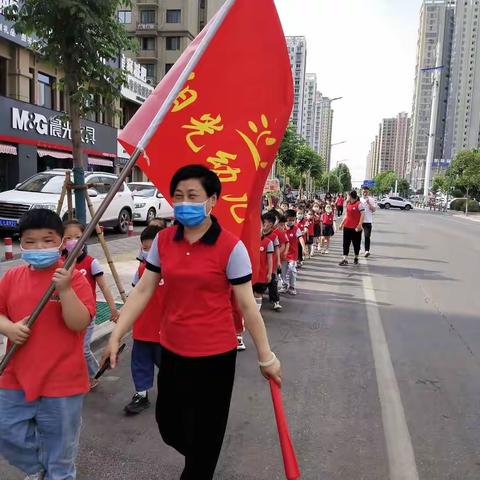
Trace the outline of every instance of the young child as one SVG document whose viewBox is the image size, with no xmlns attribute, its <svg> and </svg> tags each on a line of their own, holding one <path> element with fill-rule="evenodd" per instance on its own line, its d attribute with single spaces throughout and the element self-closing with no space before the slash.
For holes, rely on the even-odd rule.
<svg viewBox="0 0 480 480">
<path fill-rule="evenodd" d="M 280 304 L 280 298 L 278 290 L 278 285 L 277 270 L 280 263 L 280 244 L 279 239 L 274 229 L 277 219 L 276 215 L 270 212 L 262 216 L 263 226 L 263 235 L 271 240 L 274 247 L 273 262 L 271 280 L 268 285 L 269 299 L 272 304 L 275 311 L 283 310 Z"/>
<path fill-rule="evenodd" d="M 161 357 L 161 347 L 159 342 L 160 320 L 163 307 L 163 283 L 161 283 L 144 311 L 135 323 L 132 331 L 133 343 L 131 359 L 131 372 L 135 389 L 135 393 L 130 403 L 124 407 L 124 412 L 128 415 L 137 415 L 150 406 L 148 391 L 153 387 L 155 367 L 159 368 Z M 157 235 L 163 228 L 154 225 L 146 227 L 141 234 L 142 259 L 133 281 L 133 287 L 137 284 L 146 269 L 146 258 Z"/>
<path fill-rule="evenodd" d="M 297 228 L 302 232 L 303 241 L 298 247 L 298 252 L 297 265 L 300 269 L 303 265 L 304 258 L 307 258 L 308 254 L 306 246 L 306 242 L 308 234 L 308 223 L 305 217 L 304 209 L 299 208 L 296 213 L 296 224 Z"/>
<path fill-rule="evenodd" d="M 286 214 L 287 223 L 286 224 L 286 231 L 289 241 L 289 248 L 286 257 L 286 262 L 282 262 L 282 272 L 285 282 L 280 293 L 288 293 L 291 295 L 296 295 L 297 264 L 299 252 L 299 245 L 305 250 L 305 244 L 302 232 L 296 225 L 296 212 L 293 210 L 288 210 Z"/>
<path fill-rule="evenodd" d="M 312 209 L 313 210 L 314 222 L 314 244 L 313 249 L 316 253 L 320 251 L 321 224 L 321 213 L 322 215 L 320 204 L 316 201 Z"/>
<path fill-rule="evenodd" d="M 277 227 L 274 231 L 279 239 L 279 264 L 277 274 L 279 278 L 279 283 L 281 287 L 279 294 L 285 282 L 283 275 L 283 271 L 282 266 L 285 261 L 286 263 L 286 257 L 288 252 L 289 246 L 289 239 L 285 231 L 286 217 L 282 214 L 278 219 Z"/>
<path fill-rule="evenodd" d="M 95 300 L 96 298 L 96 286 L 100 288 L 109 307 L 111 315 L 111 321 L 116 322 L 119 316 L 114 299 L 105 279 L 103 269 L 98 261 L 94 258 L 88 255 L 84 252 L 77 257 L 75 269 L 85 276 L 92 290 Z M 90 388 L 93 389 L 98 385 L 99 381 L 94 378 L 99 368 L 99 365 L 91 349 L 91 341 L 95 326 L 95 316 L 85 332 L 84 343 L 84 354 L 87 364 L 90 381 Z M 76 220 L 72 220 L 64 222 L 65 258 L 72 252 L 85 229 L 85 226 Z"/>
<path fill-rule="evenodd" d="M 22 346 L 14 355 L 0 379 L 0 455 L 31 478 L 38 479 L 76 479 L 75 459 L 78 447 L 81 423 L 81 413 L 84 395 L 90 390 L 87 368 L 83 353 L 83 343 L 84 333 L 95 314 L 95 300 L 90 286 L 84 276 L 74 269 L 68 271 L 62 268 L 61 253 L 64 247 L 64 228 L 60 217 L 48 209 L 32 209 L 23 215 L 19 223 L 20 244 L 22 249 L 22 257 L 28 265 L 23 265 L 8 271 L 0 281 L 0 333 L 8 337 L 9 345 L 17 344 Z M 26 322 L 40 299 L 53 281 L 57 288 L 31 329 L 26 326 Z"/>
<path fill-rule="evenodd" d="M 312 208 L 307 211 L 305 226 L 307 230 L 307 235 L 306 242 L 308 255 L 313 258 L 315 249 L 314 240 L 314 212 Z"/>
<path fill-rule="evenodd" d="M 259 310 L 262 308 L 263 296 L 267 290 L 268 286 L 272 279 L 274 246 L 272 241 L 266 236 L 262 235 L 262 238 L 260 246 L 260 266 L 257 280 L 253 287 L 254 296 L 255 296 Z"/>
<path fill-rule="evenodd" d="M 330 204 L 325 207 L 325 211 L 322 215 L 322 226 L 321 249 L 321 254 L 328 254 L 330 245 L 331 238 L 334 234 L 334 213 Z"/>
</svg>

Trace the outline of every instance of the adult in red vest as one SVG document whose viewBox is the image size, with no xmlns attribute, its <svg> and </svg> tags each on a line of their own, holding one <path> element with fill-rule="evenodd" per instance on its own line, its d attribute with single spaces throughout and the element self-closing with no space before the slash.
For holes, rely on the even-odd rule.
<svg viewBox="0 0 480 480">
<path fill-rule="evenodd" d="M 158 380 L 158 393 L 156 417 L 163 440 L 185 456 L 185 467 L 181 480 L 208 480 L 213 478 L 225 433 L 234 381 L 237 343 L 231 300 L 232 290 L 257 350 L 262 375 L 281 383 L 281 364 L 270 348 L 264 323 L 254 298 L 251 284 L 252 270 L 248 253 L 243 243 L 231 233 L 223 229 L 211 213 L 221 193 L 221 182 L 215 173 L 200 165 L 182 167 L 172 178 L 170 192 L 173 199 L 175 216 L 179 224 L 160 232 L 149 253 L 145 272 L 122 309 L 118 323 L 111 337 L 103 358 L 109 357 L 114 368 L 121 338 L 127 333 L 152 296 L 161 278 L 165 279 L 165 299 L 160 337 L 162 356 Z"/>
<path fill-rule="evenodd" d="M 338 196 L 338 197 L 336 200 L 336 204 L 337 216 L 340 217 L 343 215 L 345 199 L 342 193 L 341 192 Z"/>
<path fill-rule="evenodd" d="M 349 196 L 346 209 L 346 214 L 339 228 L 343 231 L 343 258 L 339 265 L 342 266 L 347 266 L 348 264 L 347 258 L 350 250 L 350 244 L 353 244 L 354 252 L 355 256 L 353 261 L 356 266 L 359 262 L 358 257 L 360 252 L 365 208 L 361 202 L 356 191 L 352 191 Z"/>
</svg>

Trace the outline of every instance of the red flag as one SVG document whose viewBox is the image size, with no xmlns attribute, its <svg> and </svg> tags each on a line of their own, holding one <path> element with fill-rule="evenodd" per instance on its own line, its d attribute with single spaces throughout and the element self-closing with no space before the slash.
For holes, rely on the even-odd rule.
<svg viewBox="0 0 480 480">
<path fill-rule="evenodd" d="M 270 380 L 270 387 L 277 425 L 286 475 L 287 480 L 297 480 L 300 476 L 300 472 L 290 435 L 284 410 L 281 389 L 271 378 Z"/>
<path fill-rule="evenodd" d="M 222 194 L 214 213 L 224 228 L 239 236 L 245 242 L 256 269 L 260 238 L 260 205 L 264 186 L 285 131 L 293 105 L 293 90 L 291 68 L 284 35 L 273 0 L 227 0 L 223 7 L 187 49 L 122 132 L 118 140 L 130 154 L 139 146 L 145 150 L 145 155 L 140 156 L 139 165 L 162 193 L 169 199 L 169 183 L 176 170 L 188 164 L 203 164 L 217 173 L 222 183 Z"/>
</svg>

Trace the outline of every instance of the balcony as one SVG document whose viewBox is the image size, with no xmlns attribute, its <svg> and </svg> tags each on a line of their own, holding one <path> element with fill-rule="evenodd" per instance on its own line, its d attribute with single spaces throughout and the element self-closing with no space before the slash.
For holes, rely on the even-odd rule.
<svg viewBox="0 0 480 480">
<path fill-rule="evenodd" d="M 137 54 L 137 60 L 142 61 L 155 61 L 158 59 L 158 55 L 157 50 L 139 50 Z"/>
<path fill-rule="evenodd" d="M 148 33 L 157 32 L 158 30 L 158 23 L 146 23 L 138 22 L 137 25 L 137 33 Z"/>
</svg>

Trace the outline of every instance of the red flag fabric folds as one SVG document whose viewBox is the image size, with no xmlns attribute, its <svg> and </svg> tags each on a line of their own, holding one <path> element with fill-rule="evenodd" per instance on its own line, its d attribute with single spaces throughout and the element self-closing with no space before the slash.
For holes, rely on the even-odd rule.
<svg viewBox="0 0 480 480">
<path fill-rule="evenodd" d="M 190 70 L 188 79 L 180 88 L 177 98 L 169 107 L 168 112 L 145 146 L 145 154 L 140 157 L 139 165 L 162 193 L 169 199 L 169 181 L 177 169 L 188 164 L 203 164 L 217 173 L 222 183 L 222 194 L 214 213 L 224 228 L 239 236 L 247 245 L 255 267 L 259 249 L 261 196 L 289 119 L 293 103 L 293 89 L 290 63 L 284 35 L 273 0 L 227 0 L 224 6 L 192 43 L 122 132 L 118 140 L 130 154 L 134 151 L 175 85 L 186 69 Z M 191 63 L 201 53 L 200 58 L 192 70 Z M 208 33 L 216 33 L 210 40 Z"/>
</svg>

